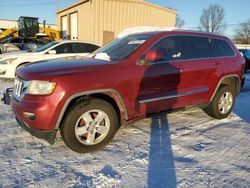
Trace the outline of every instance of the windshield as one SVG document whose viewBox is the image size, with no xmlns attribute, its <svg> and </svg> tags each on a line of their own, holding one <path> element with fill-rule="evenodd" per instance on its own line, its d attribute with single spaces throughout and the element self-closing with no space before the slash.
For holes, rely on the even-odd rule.
<svg viewBox="0 0 250 188">
<path fill-rule="evenodd" d="M 47 44 L 40 47 L 34 50 L 33 52 L 40 52 L 45 50 L 59 43 L 59 42 L 54 41 L 54 42 L 47 43 Z"/>
<path fill-rule="evenodd" d="M 104 59 L 109 61 L 124 60 L 138 48 L 146 41 L 152 36 L 150 35 L 132 35 L 122 38 L 118 39 L 114 41 L 100 49 L 95 52 L 93 58 L 100 59 Z"/>
</svg>

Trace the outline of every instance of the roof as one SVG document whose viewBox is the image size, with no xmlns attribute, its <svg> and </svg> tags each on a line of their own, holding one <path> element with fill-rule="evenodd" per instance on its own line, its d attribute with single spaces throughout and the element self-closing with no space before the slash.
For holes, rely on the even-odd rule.
<svg viewBox="0 0 250 188">
<path fill-rule="evenodd" d="M 156 8 L 166 11 L 176 14 L 178 12 L 176 11 L 175 10 L 160 6 L 156 5 L 151 3 L 145 2 L 142 0 L 117 0 L 115 1 L 131 2 L 135 2 L 137 3 L 146 5 Z M 57 10 L 57 14 L 58 14 L 65 11 L 80 5 L 90 1 L 91 0 L 80 0 L 80 1 L 65 8 L 58 11 Z"/>
</svg>

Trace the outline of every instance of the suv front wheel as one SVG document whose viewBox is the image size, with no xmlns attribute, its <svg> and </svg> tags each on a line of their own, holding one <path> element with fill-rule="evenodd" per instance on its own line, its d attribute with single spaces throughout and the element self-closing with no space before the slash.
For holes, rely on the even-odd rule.
<svg viewBox="0 0 250 188">
<path fill-rule="evenodd" d="M 117 113 L 111 104 L 103 100 L 94 98 L 90 98 L 85 101 L 80 101 L 76 103 L 71 107 L 66 116 L 63 122 L 61 130 L 61 134 L 64 141 L 68 147 L 77 152 L 82 153 L 91 152 L 99 149 L 107 145 L 113 138 L 118 129 L 119 125 Z"/>
<path fill-rule="evenodd" d="M 231 86 L 224 85 L 226 86 L 221 86 L 215 95 L 213 99 L 209 105 L 205 108 L 205 112 L 210 116 L 217 119 L 223 119 L 229 116 L 231 112 L 235 102 L 235 93 Z"/>
</svg>

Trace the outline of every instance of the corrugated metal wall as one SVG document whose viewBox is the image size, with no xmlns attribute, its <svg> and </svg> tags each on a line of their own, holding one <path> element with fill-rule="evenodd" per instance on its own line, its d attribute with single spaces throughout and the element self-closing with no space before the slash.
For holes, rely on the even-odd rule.
<svg viewBox="0 0 250 188">
<path fill-rule="evenodd" d="M 103 31 L 112 31 L 115 33 L 115 37 L 123 30 L 129 27 L 142 26 L 160 26 L 158 27 L 167 26 L 171 26 L 171 27 L 175 25 L 175 21 L 176 13 L 175 11 L 170 10 L 141 1 L 125 0 L 94 0 L 91 4 L 91 10 L 92 8 L 91 14 L 92 22 L 94 25 L 93 36 L 93 40 L 98 43 L 103 44 Z"/>
<path fill-rule="evenodd" d="M 104 33 L 110 33 L 114 32 L 115 37 L 123 30 L 129 27 L 144 26 L 173 27 L 175 23 L 176 12 L 165 8 L 147 3 L 140 0 L 90 0 L 75 6 L 70 7 L 57 13 L 58 18 L 58 22 L 59 30 L 61 27 L 61 17 L 67 15 L 69 24 L 70 24 L 69 15 L 70 13 L 77 12 L 78 14 L 78 39 L 82 40 L 86 40 L 94 42 L 101 44 L 104 42 L 103 37 Z M 70 34 L 69 28 L 68 33 Z"/>
</svg>

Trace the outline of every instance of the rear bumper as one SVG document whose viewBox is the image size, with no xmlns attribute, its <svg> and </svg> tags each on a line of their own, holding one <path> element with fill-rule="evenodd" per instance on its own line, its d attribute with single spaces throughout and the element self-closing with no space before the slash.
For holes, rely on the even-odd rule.
<svg viewBox="0 0 250 188">
<path fill-rule="evenodd" d="M 47 141 L 52 145 L 54 144 L 57 132 L 57 130 L 49 130 L 49 131 L 33 129 L 31 128 L 23 121 L 16 116 L 16 120 L 21 127 L 28 132 L 33 136 L 37 137 L 38 138 L 43 139 Z"/>
</svg>

